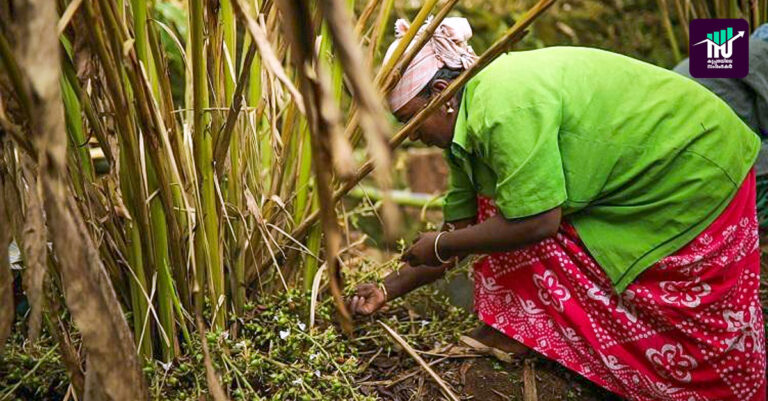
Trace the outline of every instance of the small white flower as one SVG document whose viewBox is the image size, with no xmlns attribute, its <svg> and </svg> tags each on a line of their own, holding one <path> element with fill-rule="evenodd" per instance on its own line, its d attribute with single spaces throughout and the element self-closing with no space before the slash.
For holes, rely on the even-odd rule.
<svg viewBox="0 0 768 401">
<path fill-rule="evenodd" d="M 285 329 L 287 330 L 281 331 L 283 330 L 279 331 L 279 335 L 281 339 L 284 339 L 288 337 L 290 333 L 290 329 Z"/>
<path fill-rule="evenodd" d="M 300 330 L 304 331 L 306 327 L 306 325 L 302 322 L 298 322 L 298 324 L 297 324 Z"/>
<path fill-rule="evenodd" d="M 319 370 L 315 370 L 314 373 L 315 376 L 319 378 L 320 376 L 321 378 L 321 374 Z"/>
<path fill-rule="evenodd" d="M 310 353 L 309 359 L 310 361 L 315 360 L 318 356 L 318 354 L 313 354 L 315 353 L 311 354 Z"/>
<path fill-rule="evenodd" d="M 166 363 L 160 362 L 159 363 L 165 372 L 167 373 L 173 365 L 173 363 L 174 362 L 170 361 Z"/>
<path fill-rule="evenodd" d="M 298 385 L 302 384 L 302 380 L 301 378 L 298 378 L 290 383 L 293 383 L 291 384 Z"/>
<path fill-rule="evenodd" d="M 421 326 L 424 327 L 428 325 L 429 323 L 429 321 L 423 320 L 421 322 Z"/>
</svg>

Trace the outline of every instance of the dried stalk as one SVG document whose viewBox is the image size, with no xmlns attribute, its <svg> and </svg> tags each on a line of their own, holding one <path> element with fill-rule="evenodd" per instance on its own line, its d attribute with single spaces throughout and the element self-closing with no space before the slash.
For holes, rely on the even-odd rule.
<svg viewBox="0 0 768 401">
<path fill-rule="evenodd" d="M 257 47 L 260 55 L 265 67 L 282 83 L 292 96 L 296 105 L 303 114 L 305 112 L 301 95 L 283 69 L 265 33 L 252 17 L 253 14 L 249 4 L 242 0 L 232 0 L 233 7 L 237 15 L 244 23 L 247 30 Z"/>
<path fill-rule="evenodd" d="M 357 21 L 355 28 L 355 32 L 358 36 L 362 36 L 369 18 L 372 14 L 379 2 L 378 0 L 369 0 L 367 4 L 361 13 Z"/>
<path fill-rule="evenodd" d="M 226 396 L 211 360 L 206 332 L 202 318 L 198 313 L 197 320 L 197 327 L 202 347 L 206 376 L 206 381 L 210 392 L 214 401 L 229 401 L 229 398 Z"/>
<path fill-rule="evenodd" d="M 676 38 L 674 30 L 672 27 L 671 18 L 668 8 L 667 0 L 657 0 L 660 9 L 662 14 L 662 21 L 674 54 L 675 60 L 680 60 L 681 58 L 680 47 Z"/>
<path fill-rule="evenodd" d="M 4 162 L 0 161 L 0 195 L 0 357 L 3 353 L 5 343 L 10 334 L 13 323 L 15 312 L 13 297 L 13 280 L 10 269 L 9 258 L 9 246 L 11 239 L 11 219 L 7 212 L 6 201 L 6 187 L 14 184 L 8 180 L 9 177 L 5 170 Z M 6 147 L 0 141 L 0 157 L 2 157 Z"/>
<path fill-rule="evenodd" d="M 430 23 L 425 29 L 423 33 L 419 35 L 400 59 L 395 64 L 390 73 L 384 75 L 385 71 L 381 71 L 381 75 L 377 76 L 377 83 L 383 79 L 383 83 L 380 86 L 385 94 L 390 92 L 392 87 L 398 82 L 411 62 L 418 53 L 431 38 L 432 35 L 447 15 L 459 0 L 446 0 Z"/>
<path fill-rule="evenodd" d="M 42 204 L 39 195 L 35 169 L 28 157 L 24 156 L 22 163 L 23 176 L 30 191 L 22 191 L 25 206 L 24 227 L 22 234 L 22 245 L 25 257 L 25 270 L 23 280 L 24 288 L 31 306 L 28 319 L 28 336 L 31 341 L 36 341 L 40 332 L 42 313 L 44 301 L 43 284 L 47 268 L 48 248 L 46 238 L 46 230 L 44 224 Z"/>
<path fill-rule="evenodd" d="M 388 335 L 408 353 L 433 379 L 438 385 L 445 396 L 453 401 L 459 401 L 459 399 L 446 383 L 435 372 L 407 342 L 391 328 L 383 322 L 379 320 L 377 323 L 384 328 Z"/>
<path fill-rule="evenodd" d="M 390 147 L 394 148 L 400 145 L 407 137 L 413 131 L 430 115 L 436 111 L 462 87 L 470 79 L 489 63 L 520 40 L 527 33 L 526 28 L 555 2 L 555 0 L 541 0 L 533 7 L 484 53 L 479 58 L 476 64 L 458 77 L 443 91 L 429 102 L 427 106 L 412 118 L 390 141 Z M 374 169 L 374 164 L 369 161 L 360 168 L 354 178 L 346 182 L 334 194 L 334 200 L 338 201 Z M 291 232 L 291 237 L 300 239 L 319 217 L 319 213 L 315 212 L 309 216 Z"/>
<path fill-rule="evenodd" d="M 251 72 L 251 68 L 256 52 L 256 46 L 252 43 L 247 50 L 240 75 L 234 93 L 231 106 L 227 115 L 226 121 L 221 133 L 217 136 L 217 140 L 214 148 L 213 159 L 216 164 L 217 175 L 221 176 L 225 163 L 226 155 L 229 150 L 230 142 L 239 113 L 240 113 L 243 100 L 243 92 L 248 83 Z"/>
<path fill-rule="evenodd" d="M 29 94 L 28 82 L 17 64 L 10 45 L 1 31 L 0 34 L 0 64 L 2 64 L 13 88 L 16 99 L 20 103 L 22 112 L 27 114 L 32 106 L 32 101 Z M 6 121 L 4 114 L 0 118 L 0 127 L 4 131 L 9 132 L 18 145 L 28 152 L 33 153 L 34 151 L 33 145 L 28 140 L 21 132 L 19 128 Z M 24 117 L 28 121 L 32 116 L 25 114 Z"/>
<path fill-rule="evenodd" d="M 26 114 L 38 117 L 29 122 L 36 146 L 39 151 L 38 158 L 46 215 L 56 255 L 60 265 L 66 301 L 86 347 L 91 382 L 106 396 L 115 400 L 145 400 L 146 394 L 130 333 L 113 289 L 76 206 L 63 174 L 66 170 L 66 141 L 63 109 L 59 83 L 60 76 L 59 43 L 55 29 L 57 20 L 56 4 L 47 0 L 32 0 L 17 8 L 18 16 L 14 21 L 19 29 L 19 64 L 31 81 L 33 108 Z M 89 386 L 86 378 L 86 395 Z"/>
<path fill-rule="evenodd" d="M 313 166 L 317 183 L 316 187 L 322 219 L 323 230 L 325 235 L 325 251 L 331 291 L 336 307 L 340 314 L 340 322 L 343 329 L 351 334 L 352 328 L 352 318 L 344 302 L 342 293 L 343 283 L 338 267 L 337 257 L 341 243 L 341 234 L 338 224 L 333 196 L 331 171 L 326 167 L 332 165 L 332 155 L 329 146 L 333 130 L 340 131 L 339 122 L 333 120 L 333 115 L 341 115 L 327 88 L 330 85 L 319 83 L 330 79 L 317 60 L 313 46 L 314 31 L 307 4 L 290 0 L 280 0 L 278 5 L 285 18 L 284 30 L 292 44 L 293 60 L 300 78 L 311 136 Z"/>
<path fill-rule="evenodd" d="M 366 135 L 368 150 L 375 164 L 379 168 L 376 178 L 379 185 L 384 190 L 388 190 L 391 185 L 391 179 L 389 169 L 391 163 L 390 156 L 390 149 L 386 142 L 392 127 L 386 117 L 386 110 L 370 77 L 365 68 L 359 67 L 366 65 L 363 54 L 358 45 L 355 37 L 350 14 L 341 0 L 321 0 L 319 4 L 332 35 L 336 51 L 345 71 L 358 107 L 358 115 L 361 127 Z M 383 214 L 386 233 L 393 233 L 398 222 L 398 214 L 390 200 L 385 197 Z"/>
<path fill-rule="evenodd" d="M 524 384 L 523 391 L 523 401 L 538 401 L 536 382 L 535 365 L 535 360 L 531 358 L 528 358 L 524 360 L 523 377 Z"/>
</svg>

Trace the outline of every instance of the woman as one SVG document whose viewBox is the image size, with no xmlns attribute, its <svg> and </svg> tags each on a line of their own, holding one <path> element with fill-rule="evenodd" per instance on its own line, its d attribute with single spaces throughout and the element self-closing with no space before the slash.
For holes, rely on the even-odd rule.
<svg viewBox="0 0 768 401">
<path fill-rule="evenodd" d="M 460 92 L 412 134 L 411 139 L 444 148 L 451 171 L 444 207 L 445 231 L 424 233 L 403 255 L 406 266 L 385 278 L 383 285 L 363 284 L 350 302 L 354 313 L 371 314 L 388 301 L 442 276 L 455 260 L 471 253 L 488 255 L 474 265 L 475 307 L 483 326 L 472 332 L 473 341 L 495 350 L 518 354 L 531 349 L 566 366 L 612 392 L 633 400 L 765 400 L 765 347 L 763 319 L 758 298 L 759 256 L 755 210 L 755 179 L 752 168 L 760 140 L 719 98 L 698 84 L 672 72 L 623 56 L 589 48 L 556 47 L 504 54 L 478 73 Z M 464 19 L 447 19 L 405 72 L 389 99 L 391 108 L 402 122 L 412 117 L 477 58 L 466 43 L 472 32 Z M 400 35 L 408 27 L 401 21 L 395 26 Z"/>
</svg>

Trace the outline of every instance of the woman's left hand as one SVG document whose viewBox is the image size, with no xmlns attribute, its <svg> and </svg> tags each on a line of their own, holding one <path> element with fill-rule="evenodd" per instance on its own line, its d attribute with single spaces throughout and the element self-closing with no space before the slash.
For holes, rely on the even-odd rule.
<svg viewBox="0 0 768 401">
<path fill-rule="evenodd" d="M 402 253 L 401 261 L 407 262 L 412 266 L 426 265 L 429 266 L 439 266 L 444 264 L 438 260 L 435 254 L 435 242 L 438 232 L 427 232 L 419 235 L 411 246 Z M 447 259 L 447 255 L 441 255 L 442 259 Z"/>
</svg>

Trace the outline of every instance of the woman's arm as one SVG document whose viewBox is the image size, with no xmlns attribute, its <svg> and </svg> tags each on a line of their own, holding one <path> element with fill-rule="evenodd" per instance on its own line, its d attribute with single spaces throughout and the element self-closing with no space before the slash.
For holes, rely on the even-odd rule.
<svg viewBox="0 0 768 401">
<path fill-rule="evenodd" d="M 443 276 L 443 274 L 457 263 L 450 263 L 440 264 L 436 266 L 415 265 L 409 264 L 402 268 L 389 274 L 384 280 L 384 284 L 390 299 L 395 299 L 417 288 L 435 281 Z M 451 225 L 454 230 L 465 229 L 471 226 L 474 222 L 475 218 L 470 218 L 444 224 L 441 228 L 441 231 L 447 231 Z"/>
<path fill-rule="evenodd" d="M 408 263 L 402 268 L 387 275 L 383 281 L 384 290 L 372 283 L 365 283 L 358 286 L 356 293 L 349 301 L 350 308 L 353 313 L 367 315 L 375 312 L 388 301 L 393 300 L 417 288 L 435 281 L 443 276 L 445 272 L 457 263 L 452 262 L 436 266 L 412 265 Z M 468 227 L 474 222 L 474 217 L 449 223 L 456 229 L 462 229 Z M 446 223 L 441 230 L 446 231 L 448 228 Z"/>
<path fill-rule="evenodd" d="M 445 260 L 455 256 L 463 256 L 469 254 L 489 253 L 507 251 L 517 249 L 553 236 L 557 233 L 562 217 L 561 209 L 558 207 L 540 214 L 520 219 L 508 220 L 499 214 L 479 224 L 442 234 L 439 240 L 437 250 L 441 259 Z M 435 255 L 435 241 L 439 232 L 424 233 L 404 254 L 401 259 L 413 265 L 420 265 L 437 266 L 442 264 Z"/>
<path fill-rule="evenodd" d="M 458 255 L 500 252 L 514 250 L 540 241 L 553 236 L 557 233 L 562 218 L 561 209 L 558 207 L 543 213 L 522 219 L 508 220 L 500 214 L 488 219 L 481 224 L 446 233 L 442 235 L 438 244 L 438 251 L 441 258 L 446 259 Z"/>
</svg>

